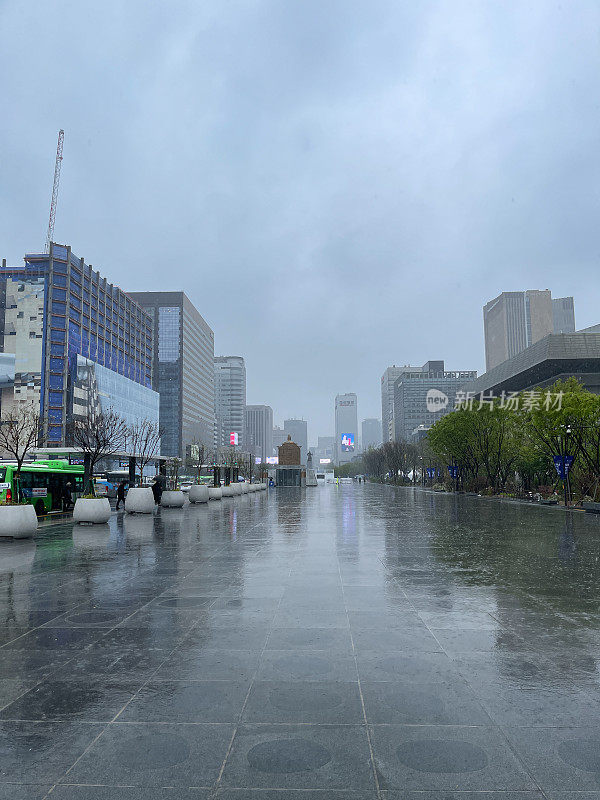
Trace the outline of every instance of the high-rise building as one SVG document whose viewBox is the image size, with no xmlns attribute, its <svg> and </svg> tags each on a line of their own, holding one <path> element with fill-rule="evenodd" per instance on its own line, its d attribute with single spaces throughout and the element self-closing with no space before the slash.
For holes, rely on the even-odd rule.
<svg viewBox="0 0 600 800">
<path fill-rule="evenodd" d="M 394 429 L 394 439 L 410 441 L 414 432 L 421 427 L 426 429 L 454 408 L 456 393 L 462 389 L 466 382 L 474 380 L 477 376 L 477 371 L 446 371 L 442 360 L 426 362 L 421 368 L 406 367 L 394 383 L 394 409 L 393 413 Z"/>
<path fill-rule="evenodd" d="M 534 343 L 552 333 L 571 332 L 575 330 L 573 297 L 552 299 L 550 290 L 528 290 L 515 292 L 504 292 L 486 304 L 483 309 L 486 364 L 486 369 L 489 370 L 522 351 Z"/>
<path fill-rule="evenodd" d="M 264 463 L 267 457 L 271 457 L 273 448 L 273 411 L 271 407 L 267 405 L 247 405 L 245 409 L 245 447 Z"/>
<path fill-rule="evenodd" d="M 192 445 L 200 444 L 210 448 L 214 443 L 214 335 L 212 330 L 182 290 L 171 292 L 133 292 L 127 293 L 152 317 L 155 344 L 153 378 L 153 388 L 160 393 L 160 423 L 163 433 L 161 441 L 161 453 L 166 456 L 184 458 L 189 456 Z"/>
<path fill-rule="evenodd" d="M 278 426 L 274 426 L 272 434 L 273 452 L 273 456 L 277 456 L 278 449 L 287 439 L 287 434 L 284 429 Z"/>
<path fill-rule="evenodd" d="M 369 418 L 362 421 L 361 449 L 365 451 L 372 447 L 378 447 L 382 442 L 382 431 L 381 420 L 374 418 Z"/>
<path fill-rule="evenodd" d="M 8 413 L 15 403 L 32 402 L 39 409 L 42 422 L 40 441 L 41 446 L 59 447 L 69 445 L 69 424 L 74 418 L 87 416 L 91 404 L 92 412 L 111 409 L 118 412 L 129 425 L 145 419 L 158 423 L 159 396 L 152 388 L 152 322 L 141 306 L 120 289 L 110 283 L 67 246 L 51 243 L 48 254 L 26 254 L 24 266 L 7 267 L 4 260 L 0 272 L 0 342 L 3 355 L 2 414 Z"/>
<path fill-rule="evenodd" d="M 292 441 L 299 445 L 301 449 L 301 463 L 305 464 L 308 448 L 307 422 L 302 419 L 289 419 L 284 421 L 284 431 L 286 435 L 291 435 Z"/>
<path fill-rule="evenodd" d="M 394 364 L 386 369 L 381 378 L 382 430 L 382 442 L 391 441 L 394 439 L 393 427 L 394 383 L 404 369 L 414 369 L 408 366 L 402 367 L 398 367 Z"/>
<path fill-rule="evenodd" d="M 336 463 L 343 464 L 351 461 L 358 451 L 357 395 L 353 393 L 348 393 L 335 396 L 335 454 Z"/>
<path fill-rule="evenodd" d="M 556 298 L 552 300 L 553 316 L 553 333 L 558 334 L 575 333 L 575 327 L 574 302 L 573 297 L 566 297 L 562 298 Z"/>
<path fill-rule="evenodd" d="M 231 432 L 237 434 L 238 446 L 244 446 L 244 422 L 246 402 L 246 371 L 244 359 L 240 356 L 219 356 L 214 358 L 215 392 L 215 409 L 217 433 L 217 445 L 221 447 L 229 445 Z"/>
</svg>

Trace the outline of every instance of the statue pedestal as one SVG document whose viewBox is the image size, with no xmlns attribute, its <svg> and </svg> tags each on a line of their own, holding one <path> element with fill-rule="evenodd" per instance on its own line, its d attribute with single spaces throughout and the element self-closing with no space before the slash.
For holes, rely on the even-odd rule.
<svg viewBox="0 0 600 800">
<path fill-rule="evenodd" d="M 316 475 L 315 469 L 308 469 L 307 467 L 306 474 L 306 487 L 318 486 Z"/>
</svg>

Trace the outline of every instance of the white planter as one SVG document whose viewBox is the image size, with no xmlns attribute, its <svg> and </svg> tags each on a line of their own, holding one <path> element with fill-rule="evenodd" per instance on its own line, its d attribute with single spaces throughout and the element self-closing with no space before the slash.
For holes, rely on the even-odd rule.
<svg viewBox="0 0 600 800">
<path fill-rule="evenodd" d="M 247 494 L 249 491 L 249 484 L 245 483 L 241 483 L 243 484 L 240 484 L 241 492 L 243 494 Z"/>
<path fill-rule="evenodd" d="M 260 486 L 260 490 L 266 490 L 267 488 L 267 484 L 265 483 L 260 483 L 259 486 Z"/>
<path fill-rule="evenodd" d="M 30 504 L 24 505 L 12 505 L 0 506 L 0 537 L 21 538 L 26 538 L 34 535 L 38 526 L 38 522 L 34 507 Z"/>
<path fill-rule="evenodd" d="M 242 484 L 238 483 L 233 484 L 233 491 L 235 496 L 237 496 L 242 494 Z"/>
<path fill-rule="evenodd" d="M 230 485 L 224 485 L 221 489 L 222 493 L 222 497 L 232 497 L 235 493 L 233 484 L 228 484 Z"/>
<path fill-rule="evenodd" d="M 73 520 L 77 523 L 106 524 L 110 518 L 111 514 L 111 508 L 108 498 L 78 498 L 75 503 L 73 514 Z"/>
<path fill-rule="evenodd" d="M 125 501 L 125 511 L 129 513 L 139 513 L 146 514 L 153 513 L 155 505 L 152 489 L 147 487 L 139 487 L 129 489 Z"/>
<path fill-rule="evenodd" d="M 185 501 L 185 494 L 181 491 L 174 491 L 168 490 L 163 492 L 161 498 L 161 506 L 169 508 L 183 508 Z"/>
<path fill-rule="evenodd" d="M 209 500 L 221 500 L 222 496 L 222 487 L 212 487 L 212 486 L 208 488 L 209 494 Z"/>
<path fill-rule="evenodd" d="M 203 503 L 208 502 L 209 498 L 209 487 L 205 485 L 191 485 L 188 495 L 190 503 Z"/>
</svg>

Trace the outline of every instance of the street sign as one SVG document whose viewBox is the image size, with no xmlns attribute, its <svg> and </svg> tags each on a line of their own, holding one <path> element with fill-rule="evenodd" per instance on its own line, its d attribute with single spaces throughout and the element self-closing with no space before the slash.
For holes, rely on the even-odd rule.
<svg viewBox="0 0 600 800">
<path fill-rule="evenodd" d="M 560 478 L 564 480 L 567 476 L 572 465 L 575 457 L 568 455 L 559 455 L 557 456 L 553 456 L 553 459 L 556 470 Z"/>
</svg>

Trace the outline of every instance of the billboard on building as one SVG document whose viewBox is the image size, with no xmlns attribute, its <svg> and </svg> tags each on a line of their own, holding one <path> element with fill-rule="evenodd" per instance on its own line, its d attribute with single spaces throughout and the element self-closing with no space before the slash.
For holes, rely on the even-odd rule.
<svg viewBox="0 0 600 800">
<path fill-rule="evenodd" d="M 231 432 L 230 435 L 230 445 L 232 446 L 236 446 L 238 445 L 239 437 L 237 432 Z"/>
<path fill-rule="evenodd" d="M 278 457 L 276 456 L 272 456 L 274 457 L 268 457 L 266 458 L 266 462 L 267 464 L 276 465 L 278 464 Z"/>
<path fill-rule="evenodd" d="M 319 463 L 322 465 L 330 464 L 332 460 L 331 458 L 320 458 Z"/>
<path fill-rule="evenodd" d="M 353 452 L 355 448 L 354 439 L 354 433 L 343 433 L 341 436 L 341 450 L 344 452 Z"/>
</svg>

